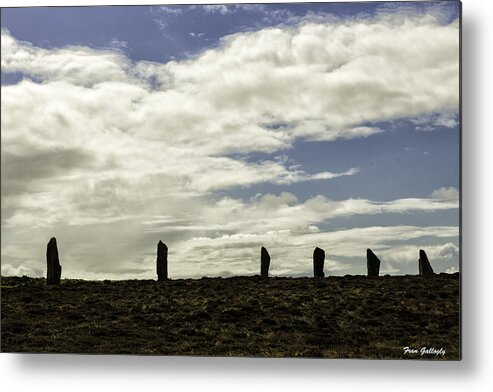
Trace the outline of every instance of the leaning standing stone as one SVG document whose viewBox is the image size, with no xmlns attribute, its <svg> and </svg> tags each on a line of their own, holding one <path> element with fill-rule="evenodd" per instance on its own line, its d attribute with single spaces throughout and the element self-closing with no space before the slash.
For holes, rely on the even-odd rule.
<svg viewBox="0 0 493 392">
<path fill-rule="evenodd" d="M 160 240 L 157 246 L 157 269 L 158 281 L 163 281 L 168 279 L 168 260 L 167 262 L 168 249 L 166 245 L 161 241 Z"/>
<path fill-rule="evenodd" d="M 268 277 L 269 268 L 270 264 L 270 256 L 266 248 L 262 247 L 261 248 L 261 276 L 264 277 Z"/>
<path fill-rule="evenodd" d="M 47 259 L 47 284 L 60 284 L 61 278 L 61 266 L 59 262 L 59 258 L 58 254 L 56 238 L 54 237 L 50 239 L 47 245 L 47 251 L 46 255 Z"/>
<path fill-rule="evenodd" d="M 419 253 L 419 275 L 430 276 L 430 275 L 434 275 L 434 272 L 424 250 L 420 250 Z"/>
<path fill-rule="evenodd" d="M 323 277 L 325 276 L 324 271 L 324 266 L 325 252 L 323 249 L 316 247 L 313 254 L 313 261 L 314 277 Z"/>
<path fill-rule="evenodd" d="M 367 249 L 367 272 L 368 276 L 379 276 L 380 261 L 378 257 L 375 255 L 371 249 Z"/>
</svg>

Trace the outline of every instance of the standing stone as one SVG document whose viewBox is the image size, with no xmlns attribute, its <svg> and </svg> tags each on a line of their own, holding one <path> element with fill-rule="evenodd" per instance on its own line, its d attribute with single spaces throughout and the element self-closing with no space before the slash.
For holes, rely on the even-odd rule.
<svg viewBox="0 0 493 392">
<path fill-rule="evenodd" d="M 314 277 L 322 277 L 322 279 L 325 275 L 323 270 L 324 270 L 325 251 L 323 249 L 316 247 L 313 254 L 313 261 Z"/>
<path fill-rule="evenodd" d="M 419 275 L 429 276 L 434 275 L 434 272 L 424 250 L 420 250 L 419 253 Z"/>
<path fill-rule="evenodd" d="M 264 277 L 268 277 L 269 268 L 270 264 L 270 256 L 266 248 L 262 247 L 261 248 L 261 276 Z"/>
<path fill-rule="evenodd" d="M 367 275 L 370 276 L 379 276 L 380 261 L 378 257 L 375 255 L 371 249 L 367 249 Z"/>
<path fill-rule="evenodd" d="M 157 246 L 157 269 L 158 281 L 163 281 L 168 279 L 168 262 L 167 258 L 168 254 L 168 249 L 166 245 L 161 241 L 160 240 Z"/>
<path fill-rule="evenodd" d="M 61 276 L 61 271 L 62 269 L 59 260 L 57 245 L 56 238 L 52 237 L 47 245 L 47 250 L 46 254 L 47 260 L 47 283 L 56 285 L 60 284 Z"/>
</svg>

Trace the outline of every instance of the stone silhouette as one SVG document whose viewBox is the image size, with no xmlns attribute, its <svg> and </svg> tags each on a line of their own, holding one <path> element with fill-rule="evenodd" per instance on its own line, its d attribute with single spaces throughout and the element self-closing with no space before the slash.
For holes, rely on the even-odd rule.
<svg viewBox="0 0 493 392">
<path fill-rule="evenodd" d="M 371 249 L 367 249 L 367 275 L 370 276 L 379 276 L 380 261 L 378 257 L 375 255 Z"/>
<path fill-rule="evenodd" d="M 313 261 L 314 277 L 322 277 L 322 279 L 325 275 L 324 272 L 324 268 L 325 252 L 323 249 L 316 247 L 313 254 Z"/>
<path fill-rule="evenodd" d="M 270 256 L 266 248 L 262 247 L 261 248 L 261 276 L 264 277 L 268 277 L 269 268 L 270 264 Z"/>
<path fill-rule="evenodd" d="M 419 254 L 419 275 L 429 276 L 434 275 L 434 272 L 428 259 L 425 251 L 420 249 Z"/>
<path fill-rule="evenodd" d="M 61 272 L 62 268 L 59 262 L 59 258 L 57 246 L 57 242 L 55 237 L 52 237 L 47 245 L 47 250 L 46 254 L 47 260 L 47 283 L 50 284 L 56 284 L 54 285 L 60 284 L 61 278 Z"/>
<path fill-rule="evenodd" d="M 167 261 L 168 253 L 168 249 L 166 245 L 161 241 L 159 241 L 157 247 L 157 269 L 158 281 L 163 281 L 168 279 L 168 259 Z"/>
</svg>

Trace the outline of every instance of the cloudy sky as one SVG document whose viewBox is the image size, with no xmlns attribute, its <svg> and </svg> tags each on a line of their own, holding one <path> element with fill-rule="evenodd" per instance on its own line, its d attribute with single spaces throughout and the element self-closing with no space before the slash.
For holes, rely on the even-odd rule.
<svg viewBox="0 0 493 392">
<path fill-rule="evenodd" d="M 312 253 L 316 245 L 326 250 L 326 275 L 366 274 L 366 248 L 371 247 L 382 261 L 381 273 L 398 274 L 417 273 L 418 249 L 424 248 L 436 272 L 455 272 L 459 266 L 459 7 L 457 2 L 423 3 L 360 3 L 102 7 L 2 8 L 1 21 L 1 270 L 4 275 L 44 276 L 46 244 L 52 235 L 57 237 L 64 277 L 91 279 L 155 278 L 156 243 L 161 239 L 169 246 L 169 274 L 171 278 L 259 274 L 260 246 L 265 246 L 271 254 L 271 276 L 303 276 L 312 274 Z"/>
</svg>

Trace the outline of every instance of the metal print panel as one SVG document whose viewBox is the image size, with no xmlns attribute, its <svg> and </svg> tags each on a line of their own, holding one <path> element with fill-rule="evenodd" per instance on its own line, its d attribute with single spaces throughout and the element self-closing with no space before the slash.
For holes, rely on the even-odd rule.
<svg viewBox="0 0 493 392">
<path fill-rule="evenodd" d="M 318 3 L 6 8 L 1 9 L 1 314 L 1 348 L 3 352 L 285 357 L 460 360 L 460 2 L 418 2 Z"/>
</svg>

